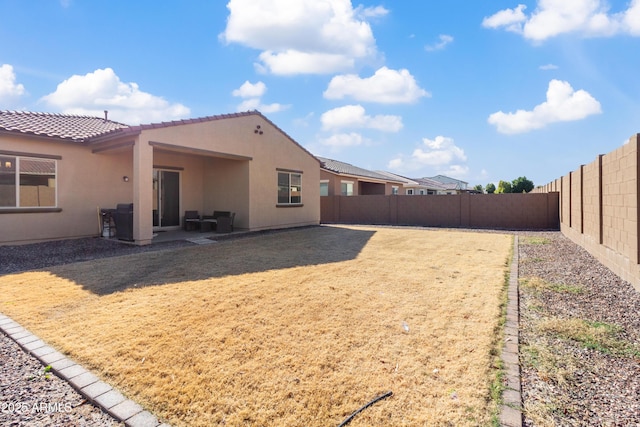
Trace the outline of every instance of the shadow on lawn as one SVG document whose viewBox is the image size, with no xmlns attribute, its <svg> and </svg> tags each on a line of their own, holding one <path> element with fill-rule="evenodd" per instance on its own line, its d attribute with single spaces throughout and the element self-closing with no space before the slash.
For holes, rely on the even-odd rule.
<svg viewBox="0 0 640 427">
<path fill-rule="evenodd" d="M 99 295 L 106 295 L 127 289 L 244 274 L 346 261 L 356 258 L 375 232 L 370 230 L 360 230 L 332 227 L 313 227 L 221 242 L 201 246 L 180 248 L 107 258 L 53 267 L 49 271 L 53 274 L 73 281 L 87 290 Z"/>
</svg>

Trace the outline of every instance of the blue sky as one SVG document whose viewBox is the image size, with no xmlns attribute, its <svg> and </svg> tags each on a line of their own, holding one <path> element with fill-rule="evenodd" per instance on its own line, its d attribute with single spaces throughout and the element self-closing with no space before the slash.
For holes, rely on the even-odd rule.
<svg viewBox="0 0 640 427">
<path fill-rule="evenodd" d="M 526 176 L 540 186 L 620 146 L 640 129 L 640 0 L 624 1 L 587 0 L 485 1 L 451 0 L 443 2 L 316 0 L 202 0 L 176 1 L 0 0 L 0 109 L 98 115 L 109 109 L 109 118 L 129 124 L 148 123 L 258 109 L 313 154 L 343 161 L 372 170 L 384 170 L 415 178 L 443 174 L 462 179 L 474 185 Z"/>
</svg>

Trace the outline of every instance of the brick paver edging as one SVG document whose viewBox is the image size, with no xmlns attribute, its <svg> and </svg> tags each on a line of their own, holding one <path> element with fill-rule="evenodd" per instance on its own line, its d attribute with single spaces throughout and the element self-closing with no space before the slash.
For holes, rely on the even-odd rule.
<svg viewBox="0 0 640 427">
<path fill-rule="evenodd" d="M 501 407 L 500 422 L 501 426 L 508 427 L 522 427 L 522 408 L 521 383 L 519 357 L 519 306 L 518 283 L 518 238 L 517 234 L 514 238 L 513 258 L 511 263 L 508 290 L 508 297 L 505 328 L 504 333 L 504 345 L 502 351 L 502 357 L 504 373 L 505 389 L 502 395 L 503 403 Z"/>
<path fill-rule="evenodd" d="M 67 381 L 71 386 L 87 399 L 117 420 L 129 427 L 169 427 L 168 424 L 161 424 L 154 415 L 144 409 L 138 404 L 124 396 L 110 385 L 100 380 L 95 375 L 62 354 L 7 316 L 0 313 L 0 329 L 20 346 L 23 350 L 37 358 L 45 366 L 51 366 L 51 370 L 60 378 Z"/>
</svg>

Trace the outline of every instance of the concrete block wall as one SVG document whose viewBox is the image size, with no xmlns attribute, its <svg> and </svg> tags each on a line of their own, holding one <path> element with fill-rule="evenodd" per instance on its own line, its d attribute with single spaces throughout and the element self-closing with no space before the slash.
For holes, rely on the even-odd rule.
<svg viewBox="0 0 640 427">
<path fill-rule="evenodd" d="M 560 192 L 560 215 L 561 231 L 572 240 L 583 247 L 614 272 L 640 290 L 640 232 L 638 210 L 640 187 L 640 155 L 639 146 L 640 134 L 636 134 L 621 147 L 607 154 L 600 155 L 593 161 L 546 185 L 537 188 L 535 192 L 548 192 L 558 188 Z"/>
<path fill-rule="evenodd" d="M 602 187 L 602 154 L 595 161 L 582 167 L 583 184 L 582 187 L 582 205 L 583 227 L 582 232 L 586 235 L 591 236 L 598 243 L 602 243 L 601 237 L 602 235 L 602 205 L 601 201 Z"/>
<path fill-rule="evenodd" d="M 543 194 L 505 194 L 481 195 L 461 194 L 457 195 L 383 196 L 374 195 L 368 196 L 321 196 L 321 223 L 327 223 L 401 225 L 414 225 L 419 226 L 505 229 L 530 229 L 539 230 L 559 228 L 559 217 L 558 213 L 559 195 L 556 191 Z"/>
</svg>

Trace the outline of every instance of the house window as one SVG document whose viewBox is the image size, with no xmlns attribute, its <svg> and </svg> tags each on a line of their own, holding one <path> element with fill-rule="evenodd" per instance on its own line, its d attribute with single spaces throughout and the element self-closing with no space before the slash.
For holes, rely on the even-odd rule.
<svg viewBox="0 0 640 427">
<path fill-rule="evenodd" d="M 285 172 L 278 171 L 278 205 L 298 205 L 302 203 L 301 198 L 301 173 Z"/>
<path fill-rule="evenodd" d="M 0 208 L 39 207 L 56 207 L 56 172 L 57 162 L 53 159 L 34 158 L 19 156 L 0 155 Z"/>
<path fill-rule="evenodd" d="M 328 196 L 329 194 L 329 182 L 327 181 L 321 181 L 320 184 L 320 196 Z"/>
<path fill-rule="evenodd" d="M 425 195 L 425 191 L 424 189 L 420 189 L 419 192 L 420 195 Z"/>
<path fill-rule="evenodd" d="M 398 195 L 399 189 L 399 187 L 397 186 L 392 186 L 392 195 Z"/>
<path fill-rule="evenodd" d="M 341 195 L 344 196 L 353 196 L 353 182 L 349 181 L 342 181 L 341 184 Z"/>
<path fill-rule="evenodd" d="M 414 190 L 412 189 L 407 189 L 406 192 L 407 195 L 412 195 L 414 194 Z"/>
</svg>

